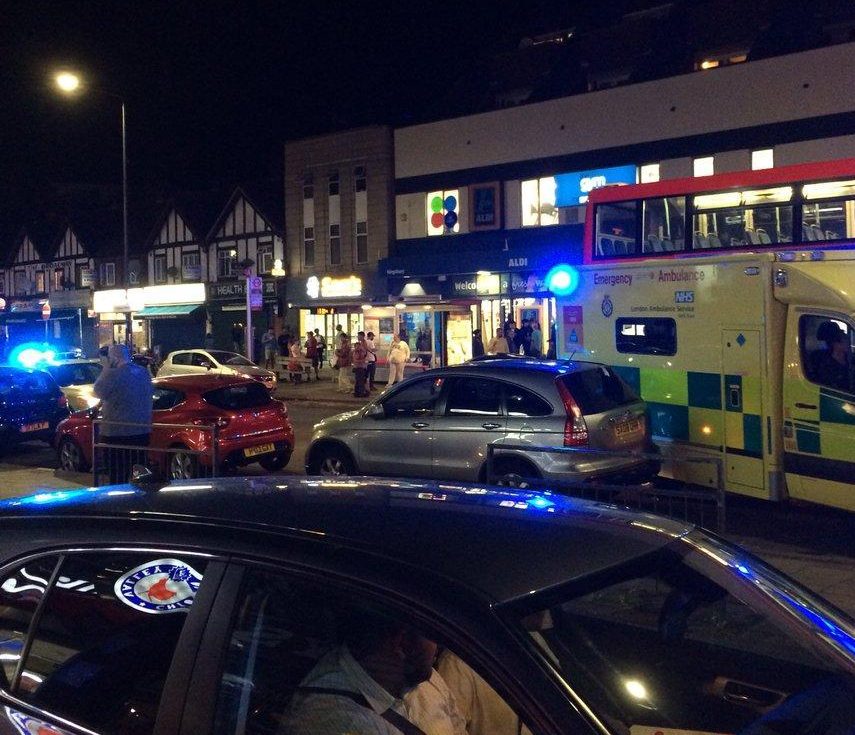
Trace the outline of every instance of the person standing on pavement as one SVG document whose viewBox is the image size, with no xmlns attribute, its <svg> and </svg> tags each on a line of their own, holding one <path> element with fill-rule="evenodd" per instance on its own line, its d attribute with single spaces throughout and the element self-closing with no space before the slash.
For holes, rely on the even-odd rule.
<svg viewBox="0 0 855 735">
<path fill-rule="evenodd" d="M 368 350 L 367 378 L 369 391 L 374 390 L 375 388 L 375 379 L 377 359 L 377 348 L 375 342 L 375 336 L 373 332 L 367 332 L 366 346 Z"/>
<path fill-rule="evenodd" d="M 507 354 L 510 352 L 508 339 L 505 336 L 501 327 L 496 330 L 496 334 L 494 338 L 492 338 L 487 346 L 487 352 L 490 354 Z"/>
<path fill-rule="evenodd" d="M 306 356 L 311 362 L 311 366 L 314 371 L 316 379 L 319 379 L 319 351 L 317 341 L 313 333 L 309 331 L 306 336 L 306 341 L 304 345 L 306 352 Z"/>
<path fill-rule="evenodd" d="M 350 339 L 348 335 L 342 331 L 339 333 L 338 342 L 338 346 L 335 351 L 336 359 L 336 365 L 339 375 L 337 392 L 348 393 L 352 390 L 352 381 L 351 377 L 352 369 L 352 352 Z"/>
<path fill-rule="evenodd" d="M 261 341 L 264 354 L 264 367 L 270 370 L 275 370 L 275 355 L 277 346 L 275 333 L 274 332 L 273 327 L 269 327 L 262 337 Z"/>
<path fill-rule="evenodd" d="M 532 357 L 538 358 L 542 357 L 543 337 L 539 323 L 535 321 L 532 321 L 531 326 L 532 326 L 530 348 L 530 353 Z"/>
<path fill-rule="evenodd" d="M 389 374 L 387 385 L 391 385 L 404 380 L 404 367 L 410 358 L 410 349 L 408 343 L 402 340 L 399 334 L 394 334 L 389 350 L 388 362 Z"/>
<path fill-rule="evenodd" d="M 476 358 L 485 355 L 485 350 L 481 335 L 481 329 L 475 329 L 472 333 L 472 345 L 471 350 L 472 358 Z"/>
<path fill-rule="evenodd" d="M 318 347 L 318 351 L 320 367 L 323 368 L 324 364 L 327 345 L 324 336 L 320 334 L 319 328 L 314 328 L 314 336 L 316 340 Z"/>
<path fill-rule="evenodd" d="M 365 333 L 360 330 L 357 335 L 357 341 L 352 352 L 352 357 L 354 376 L 354 397 L 367 397 L 369 393 L 366 386 L 367 369 L 369 353 L 367 347 Z"/>
<path fill-rule="evenodd" d="M 243 343 L 244 335 L 242 323 L 234 322 L 232 328 L 231 333 L 233 348 L 234 352 L 242 354 L 243 350 Z"/>
<path fill-rule="evenodd" d="M 118 444 L 144 447 L 148 445 L 151 431 L 152 415 L 152 388 L 151 375 L 147 369 L 133 363 L 127 345 L 115 344 L 109 347 L 107 353 L 107 365 L 93 385 L 93 394 L 101 400 L 101 423 L 99 429 L 99 440 L 108 444 Z M 124 483 L 128 481 L 134 463 L 144 463 L 145 451 L 127 449 L 107 449 L 107 467 L 110 484 Z"/>
</svg>

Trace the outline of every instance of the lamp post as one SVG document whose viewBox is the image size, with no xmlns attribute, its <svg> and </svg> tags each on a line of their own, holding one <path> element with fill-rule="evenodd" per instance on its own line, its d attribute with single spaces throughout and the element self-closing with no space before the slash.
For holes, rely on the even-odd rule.
<svg viewBox="0 0 855 735">
<path fill-rule="evenodd" d="M 126 113 L 124 100 L 115 94 L 100 89 L 96 91 L 119 101 L 121 110 L 122 175 L 122 197 L 123 203 L 122 210 L 123 228 L 123 279 L 126 293 L 130 286 L 129 279 L 128 219 L 127 174 L 126 121 Z M 80 92 L 83 87 L 81 77 L 72 71 L 65 70 L 55 74 L 54 81 L 60 92 L 67 96 L 73 96 Z M 133 343 L 131 313 L 127 310 L 125 326 L 125 340 L 129 348 L 132 349 Z"/>
</svg>

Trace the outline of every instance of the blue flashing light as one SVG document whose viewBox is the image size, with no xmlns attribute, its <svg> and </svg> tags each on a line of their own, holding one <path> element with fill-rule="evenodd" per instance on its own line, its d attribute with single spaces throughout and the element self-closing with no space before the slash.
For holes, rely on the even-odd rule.
<svg viewBox="0 0 855 735">
<path fill-rule="evenodd" d="M 547 273 L 545 281 L 547 289 L 557 296 L 568 296 L 575 292 L 579 284 L 579 273 L 575 268 L 567 264 L 557 264 Z"/>
<path fill-rule="evenodd" d="M 550 500 L 542 496 L 535 496 L 529 501 L 531 506 L 539 509 L 543 509 L 548 508 L 554 506 L 554 503 Z"/>
<path fill-rule="evenodd" d="M 24 343 L 18 346 L 11 352 L 8 360 L 8 364 L 22 367 L 30 369 L 34 368 L 43 363 L 52 363 L 56 357 L 56 352 L 43 343 L 34 343 Z"/>
</svg>

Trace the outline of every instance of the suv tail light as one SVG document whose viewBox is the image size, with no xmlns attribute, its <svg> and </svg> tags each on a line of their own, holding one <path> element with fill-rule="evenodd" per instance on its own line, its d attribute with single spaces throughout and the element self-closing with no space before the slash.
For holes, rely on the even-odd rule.
<svg viewBox="0 0 855 735">
<path fill-rule="evenodd" d="M 564 432 L 564 446 L 571 447 L 587 446 L 589 437 L 587 425 L 582 414 L 581 410 L 569 390 L 560 379 L 557 382 L 558 391 L 564 405 L 566 416 Z"/>
</svg>

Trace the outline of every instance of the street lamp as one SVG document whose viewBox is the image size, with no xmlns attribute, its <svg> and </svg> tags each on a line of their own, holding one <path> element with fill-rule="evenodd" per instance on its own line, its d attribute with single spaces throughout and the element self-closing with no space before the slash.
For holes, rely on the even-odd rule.
<svg viewBox="0 0 855 735">
<path fill-rule="evenodd" d="M 128 223 L 127 172 L 126 121 L 125 103 L 121 97 L 100 89 L 95 91 L 118 100 L 121 107 L 122 170 L 123 222 L 123 264 L 124 284 L 126 293 L 130 286 L 129 276 Z M 73 95 L 80 91 L 83 85 L 79 75 L 69 70 L 64 70 L 55 74 L 54 81 L 59 91 L 67 96 Z M 133 344 L 131 315 L 130 310 L 126 314 L 126 331 L 125 336 L 128 347 L 132 348 Z"/>
</svg>

